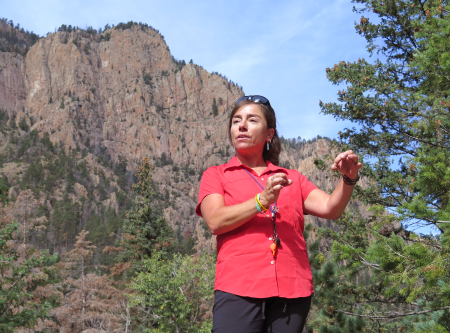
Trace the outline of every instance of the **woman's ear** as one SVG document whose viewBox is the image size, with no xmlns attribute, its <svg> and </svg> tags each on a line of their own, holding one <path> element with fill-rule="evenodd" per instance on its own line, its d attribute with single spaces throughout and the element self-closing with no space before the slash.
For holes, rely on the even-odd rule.
<svg viewBox="0 0 450 333">
<path fill-rule="evenodd" d="M 268 132 L 268 138 L 270 141 L 271 142 L 273 138 L 275 131 L 273 128 L 270 128 Z"/>
</svg>

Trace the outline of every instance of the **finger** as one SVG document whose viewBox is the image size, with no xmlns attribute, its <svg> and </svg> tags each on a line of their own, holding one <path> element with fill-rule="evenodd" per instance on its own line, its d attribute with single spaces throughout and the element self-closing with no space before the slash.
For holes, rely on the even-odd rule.
<svg viewBox="0 0 450 333">
<path fill-rule="evenodd" d="M 283 187 L 284 186 L 279 184 L 274 186 L 273 185 L 273 189 L 277 191 L 280 191 Z"/>
<path fill-rule="evenodd" d="M 286 181 L 287 181 L 287 177 L 286 174 L 282 173 L 278 173 L 274 175 L 273 174 L 270 179 L 275 182 Z"/>
<path fill-rule="evenodd" d="M 344 153 L 345 157 L 343 160 L 349 161 L 353 161 L 358 160 L 358 156 L 352 152 L 350 151 Z M 352 153 L 349 153 L 350 152 Z"/>
<path fill-rule="evenodd" d="M 275 178 L 281 178 L 279 177 L 287 179 L 287 175 L 284 173 L 277 173 L 272 176 Z"/>
<path fill-rule="evenodd" d="M 349 154 L 348 156 L 347 154 L 347 160 L 352 161 L 356 163 L 358 160 L 359 159 L 357 155 L 353 154 Z"/>
<path fill-rule="evenodd" d="M 337 157 L 336 157 L 334 161 L 334 165 L 338 165 L 339 163 L 340 162 L 346 158 L 347 154 L 345 153 L 339 153 Z"/>
<path fill-rule="evenodd" d="M 352 150 L 348 150 L 348 151 L 341 153 L 335 158 L 334 162 L 331 167 L 332 170 L 337 170 L 341 172 L 347 172 L 352 166 L 358 162 L 358 156 L 354 154 Z"/>
<path fill-rule="evenodd" d="M 283 174 L 283 177 L 274 177 L 272 183 L 273 184 L 272 186 L 280 184 L 280 185 L 287 186 L 291 185 L 293 182 L 293 180 L 289 179 L 287 179 L 287 176 Z"/>
<path fill-rule="evenodd" d="M 359 170 L 361 169 L 362 165 L 362 163 L 356 163 L 352 165 L 352 166 L 349 170 L 347 175 L 351 178 L 356 178 L 359 174 Z"/>
<path fill-rule="evenodd" d="M 272 177 L 271 180 L 274 184 L 280 184 L 287 183 L 287 178 L 281 177 Z"/>
<path fill-rule="evenodd" d="M 342 169 L 344 166 L 345 159 L 341 159 L 343 160 L 339 160 L 338 162 L 334 162 L 331 167 L 332 170 L 337 170 L 341 172 L 342 172 Z"/>
<path fill-rule="evenodd" d="M 293 183 L 293 181 L 289 179 L 287 180 L 283 180 L 285 179 L 281 180 L 273 183 L 275 184 L 271 185 L 274 187 L 278 185 L 280 185 L 284 187 L 289 186 Z"/>
</svg>

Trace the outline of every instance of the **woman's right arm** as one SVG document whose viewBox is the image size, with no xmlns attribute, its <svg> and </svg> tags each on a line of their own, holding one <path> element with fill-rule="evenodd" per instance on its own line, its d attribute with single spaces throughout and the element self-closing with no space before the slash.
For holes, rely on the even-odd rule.
<svg viewBox="0 0 450 333">
<path fill-rule="evenodd" d="M 214 193 L 206 196 L 203 200 L 200 207 L 202 215 L 208 227 L 212 234 L 217 235 L 228 232 L 237 228 L 244 224 L 258 214 L 254 197 L 244 202 L 230 206 L 225 206 L 224 197 L 220 194 Z M 266 207 L 272 204 L 276 201 L 283 186 L 288 186 L 292 184 L 292 180 L 288 180 L 284 173 L 280 173 L 273 176 L 273 181 L 270 177 L 267 182 L 264 190 L 260 196 L 260 202 Z"/>
<path fill-rule="evenodd" d="M 204 198 L 201 204 L 201 212 L 209 229 L 213 235 L 218 235 L 236 229 L 258 214 L 254 197 L 242 203 L 230 206 L 225 206 L 224 197 L 220 194 L 210 194 Z"/>
</svg>

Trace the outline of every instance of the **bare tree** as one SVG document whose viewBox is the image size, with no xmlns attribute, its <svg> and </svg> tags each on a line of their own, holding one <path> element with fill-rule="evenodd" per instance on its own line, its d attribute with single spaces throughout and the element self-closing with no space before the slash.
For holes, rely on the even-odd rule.
<svg viewBox="0 0 450 333">
<path fill-rule="evenodd" d="M 60 264 L 65 294 L 62 305 L 54 310 L 53 314 L 61 325 L 60 332 L 72 333 L 79 332 L 122 332 L 122 317 L 116 315 L 118 306 L 117 301 L 123 298 L 122 292 L 113 286 L 111 280 L 105 275 L 101 276 L 88 272 L 91 268 L 89 265 L 95 249 L 91 242 L 86 240 L 88 232 L 83 230 L 79 235 L 73 249 L 65 255 Z"/>
</svg>

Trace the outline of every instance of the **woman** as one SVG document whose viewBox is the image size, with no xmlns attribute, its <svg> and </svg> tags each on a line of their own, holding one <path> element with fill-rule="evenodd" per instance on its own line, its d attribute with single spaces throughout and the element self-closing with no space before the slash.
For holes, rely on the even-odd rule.
<svg viewBox="0 0 450 333">
<path fill-rule="evenodd" d="M 303 235 L 305 213 L 328 219 L 339 219 L 350 199 L 354 186 L 359 179 L 358 172 L 361 166 L 356 155 L 351 150 L 338 154 L 331 168 L 342 172 L 343 178 L 331 195 L 320 190 L 296 170 L 288 170 L 277 165 L 281 147 L 276 128 L 275 113 L 268 100 L 262 96 L 245 96 L 237 100 L 229 121 L 229 136 L 237 155 L 226 164 L 212 167 L 205 171 L 201 181 L 197 214 L 203 217 L 211 232 L 217 236 L 217 259 L 213 316 L 213 333 L 246 332 L 301 332 L 309 310 L 313 291 L 312 276 Z"/>
</svg>

